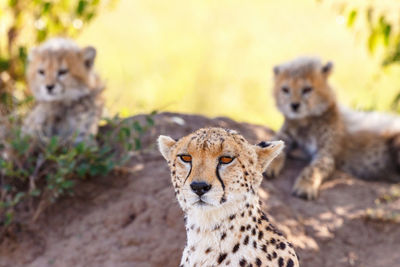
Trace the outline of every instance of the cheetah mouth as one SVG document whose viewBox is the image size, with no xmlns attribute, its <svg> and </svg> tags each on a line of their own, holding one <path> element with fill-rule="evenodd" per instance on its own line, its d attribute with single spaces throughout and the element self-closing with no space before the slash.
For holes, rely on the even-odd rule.
<svg viewBox="0 0 400 267">
<path fill-rule="evenodd" d="M 192 204 L 195 206 L 210 206 L 210 204 L 201 199 L 200 199 Z"/>
</svg>

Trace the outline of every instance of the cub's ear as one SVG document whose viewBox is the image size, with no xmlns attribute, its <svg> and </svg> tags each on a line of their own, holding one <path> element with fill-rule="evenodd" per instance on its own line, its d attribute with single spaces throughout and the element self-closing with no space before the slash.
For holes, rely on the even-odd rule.
<svg viewBox="0 0 400 267">
<path fill-rule="evenodd" d="M 325 76 L 329 76 L 331 73 L 333 69 L 333 63 L 330 61 L 328 61 L 322 68 L 321 72 L 322 70 L 322 72 Z"/>
<path fill-rule="evenodd" d="M 275 76 L 279 74 L 280 73 L 280 69 L 278 65 L 273 67 L 273 71 Z"/>
<path fill-rule="evenodd" d="M 159 150 L 165 159 L 168 161 L 170 160 L 170 154 L 172 146 L 177 142 L 169 136 L 160 135 L 158 139 L 158 144 Z"/>
<path fill-rule="evenodd" d="M 91 69 L 93 67 L 96 56 L 96 49 L 94 48 L 95 47 L 89 46 L 82 49 L 82 54 L 85 66 L 87 69 Z"/>
<path fill-rule="evenodd" d="M 38 54 L 37 48 L 33 48 L 29 51 L 28 56 L 28 63 L 33 61 L 36 56 L 37 52 Z"/>
<path fill-rule="evenodd" d="M 284 142 L 282 141 L 272 141 L 268 142 L 262 142 L 257 145 L 255 145 L 255 149 L 257 154 L 258 159 L 257 166 L 262 173 L 264 172 L 275 157 L 279 155 L 282 151 L 284 147 Z"/>
</svg>

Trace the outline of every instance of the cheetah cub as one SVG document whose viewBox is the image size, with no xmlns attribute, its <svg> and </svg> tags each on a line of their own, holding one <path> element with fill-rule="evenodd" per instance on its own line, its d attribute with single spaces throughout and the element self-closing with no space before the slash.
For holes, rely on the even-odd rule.
<svg viewBox="0 0 400 267">
<path fill-rule="evenodd" d="M 262 173 L 281 150 L 284 146 L 282 141 L 276 141 L 268 143 L 263 142 L 258 145 L 251 145 L 240 135 L 234 131 L 218 128 L 208 128 L 199 130 L 176 141 L 166 136 L 160 136 L 158 142 L 161 153 L 168 163 L 170 168 L 172 181 L 178 201 L 185 214 L 185 219 L 187 235 L 187 243 L 184 250 L 180 266 L 272 266 L 281 266 L 288 267 L 299 266 L 298 259 L 292 246 L 281 234 L 276 231 L 260 208 L 257 192 L 262 180 Z"/>
<path fill-rule="evenodd" d="M 31 50 L 29 57 L 29 62 L 27 72 L 27 79 L 30 89 L 36 100 L 36 105 L 27 116 L 24 121 L 22 131 L 26 134 L 37 137 L 43 141 L 53 136 L 58 136 L 63 140 L 78 142 L 85 140 L 88 137 L 97 133 L 99 120 L 103 109 L 103 102 L 100 94 L 103 89 L 103 85 L 93 69 L 96 53 L 96 49 L 90 46 L 83 48 L 78 47 L 72 40 L 60 38 L 54 38 Z"/>
<path fill-rule="evenodd" d="M 298 196 L 309 200 L 316 198 L 321 183 L 331 175 L 336 168 L 366 180 L 381 180 L 400 181 L 396 160 L 393 156 L 393 141 L 396 136 L 395 132 L 371 130 L 364 126 L 368 114 L 357 115 L 355 111 L 338 107 L 334 93 L 328 82 L 328 78 L 332 71 L 333 64 L 329 62 L 323 65 L 318 58 L 300 58 L 274 67 L 274 95 L 278 109 L 283 113 L 285 120 L 275 139 L 284 140 L 286 145 L 285 153 L 278 156 L 272 163 L 266 174 L 271 177 L 279 174 L 284 164 L 285 158 L 295 148 L 299 148 L 310 158 L 310 163 L 299 175 L 293 187 L 293 193 Z M 358 124 L 353 121 L 359 119 Z M 371 119 L 367 124 L 372 123 Z"/>
</svg>

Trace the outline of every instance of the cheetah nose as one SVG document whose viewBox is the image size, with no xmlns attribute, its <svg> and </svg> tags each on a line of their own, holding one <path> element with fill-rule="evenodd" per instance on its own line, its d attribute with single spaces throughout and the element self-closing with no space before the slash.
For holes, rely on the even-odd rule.
<svg viewBox="0 0 400 267">
<path fill-rule="evenodd" d="M 211 185 L 205 182 L 192 182 L 190 185 L 191 188 L 193 192 L 194 192 L 199 196 L 201 196 L 207 192 L 211 189 Z"/>
<path fill-rule="evenodd" d="M 296 102 L 295 103 L 291 103 L 291 107 L 293 111 L 297 111 L 300 106 L 300 103 Z"/>
<path fill-rule="evenodd" d="M 49 84 L 51 85 L 46 85 L 46 90 L 47 88 L 48 92 L 52 92 L 53 88 L 54 90 L 55 85 L 53 84 Z"/>
</svg>

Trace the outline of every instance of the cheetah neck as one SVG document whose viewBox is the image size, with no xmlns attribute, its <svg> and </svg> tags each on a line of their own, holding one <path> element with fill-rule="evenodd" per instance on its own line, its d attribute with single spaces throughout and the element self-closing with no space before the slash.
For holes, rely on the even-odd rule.
<svg viewBox="0 0 400 267">
<path fill-rule="evenodd" d="M 256 225 L 258 227 L 262 227 L 261 221 L 265 220 L 266 216 L 262 212 L 259 205 L 259 200 L 258 196 L 248 194 L 245 198 L 219 209 L 208 211 L 201 210 L 192 212 L 186 215 L 187 244 L 198 244 L 199 242 L 214 243 L 219 243 L 221 236 L 228 232 L 240 234 L 241 230 L 241 226 L 250 227 L 247 225 Z"/>
<path fill-rule="evenodd" d="M 210 220 L 210 218 L 198 217 L 191 214 L 187 218 L 186 226 L 187 234 L 187 242 L 182 257 L 180 266 L 186 267 L 199 266 L 274 266 L 299 267 L 295 252 L 291 244 L 287 242 L 283 236 L 276 230 L 267 217 L 261 210 L 258 201 L 258 197 L 251 197 L 246 200 L 235 204 L 235 208 L 217 211 L 222 215 L 211 217 L 216 220 Z"/>
</svg>

